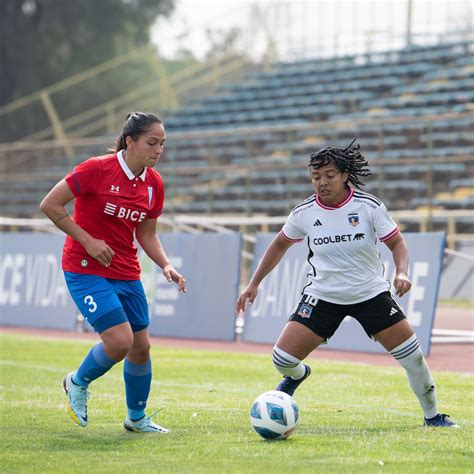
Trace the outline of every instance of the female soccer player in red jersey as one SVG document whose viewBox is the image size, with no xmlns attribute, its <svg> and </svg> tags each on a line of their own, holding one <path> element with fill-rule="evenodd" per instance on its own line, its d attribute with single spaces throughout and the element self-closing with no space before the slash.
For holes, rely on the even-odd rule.
<svg viewBox="0 0 474 474">
<path fill-rule="evenodd" d="M 171 265 L 156 233 L 156 221 L 162 211 L 164 198 L 164 185 L 160 175 L 154 168 L 162 154 L 165 140 L 165 130 L 162 121 L 152 113 L 135 112 L 128 115 L 121 134 L 117 141 L 115 153 L 91 158 L 79 164 L 46 195 L 39 208 L 60 229 L 67 234 L 63 252 L 63 268 L 69 291 L 77 306 L 101 338 L 101 342 L 92 348 L 76 371 L 68 374 L 63 382 L 68 401 L 68 411 L 74 422 L 83 427 L 87 426 L 88 384 L 103 375 L 115 364 L 124 359 L 124 375 L 128 413 L 124 425 L 125 429 L 132 432 L 163 433 L 169 431 L 155 423 L 145 413 L 152 377 L 148 331 L 149 320 L 147 303 L 140 277 L 140 267 L 134 242 L 135 237 L 146 254 L 160 267 L 166 280 L 177 283 L 179 291 L 186 292 L 186 280 Z M 64 206 L 74 199 L 74 211 L 72 219 Z"/>
<path fill-rule="evenodd" d="M 276 389 L 292 395 L 296 389 L 311 373 L 310 367 L 301 362 L 317 347 L 332 336 L 347 315 L 354 317 L 369 335 L 379 342 L 406 370 L 410 386 L 419 400 L 424 413 L 424 423 L 429 426 L 456 427 L 447 415 L 438 413 L 434 383 L 415 334 L 403 312 L 390 295 L 390 283 L 383 278 L 383 267 L 376 245 L 377 239 L 385 243 L 392 252 L 396 273 L 393 284 L 397 295 L 401 297 L 411 289 L 411 283 L 407 276 L 408 266 L 408 250 L 405 240 L 382 202 L 375 197 L 357 189 L 362 185 L 360 177 L 369 175 L 368 164 L 352 142 L 346 149 L 328 147 L 310 155 L 310 177 L 316 193 L 293 209 L 281 231 L 267 249 L 249 284 L 237 300 L 236 312 L 245 311 L 247 303 L 251 304 L 257 296 L 259 284 L 278 263 L 290 246 L 307 238 L 309 252 L 308 261 L 312 269 L 302 293 L 301 301 L 282 332 L 273 350 L 273 364 L 284 377 Z"/>
</svg>

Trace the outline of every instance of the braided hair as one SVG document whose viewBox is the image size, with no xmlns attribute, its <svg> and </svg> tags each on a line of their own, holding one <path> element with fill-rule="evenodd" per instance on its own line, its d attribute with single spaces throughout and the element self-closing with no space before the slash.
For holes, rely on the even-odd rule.
<svg viewBox="0 0 474 474">
<path fill-rule="evenodd" d="M 340 172 L 349 174 L 348 181 L 355 187 L 360 189 L 365 184 L 358 178 L 372 175 L 368 167 L 368 163 L 364 157 L 360 152 L 360 145 L 353 146 L 358 137 L 355 137 L 353 141 L 344 149 L 329 146 L 311 154 L 308 166 L 317 169 L 329 164 L 334 164 Z"/>
<path fill-rule="evenodd" d="M 121 135 L 118 138 L 115 147 L 115 152 L 127 149 L 126 139 L 128 135 L 135 141 L 137 141 L 141 135 L 149 130 L 150 126 L 154 123 L 164 123 L 157 116 L 152 113 L 146 112 L 132 112 L 127 115 Z"/>
</svg>

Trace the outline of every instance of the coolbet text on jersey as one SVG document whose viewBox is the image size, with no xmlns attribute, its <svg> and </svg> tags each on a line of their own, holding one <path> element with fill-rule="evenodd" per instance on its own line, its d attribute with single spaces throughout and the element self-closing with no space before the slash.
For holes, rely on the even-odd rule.
<svg viewBox="0 0 474 474">
<path fill-rule="evenodd" d="M 73 220 L 93 237 L 106 242 L 115 253 L 110 266 L 106 268 L 89 255 L 81 244 L 68 236 L 64 245 L 62 262 L 63 270 L 69 272 L 96 275 L 112 279 L 129 280 L 138 280 L 140 276 L 140 267 L 134 242 L 134 233 L 138 224 L 147 218 L 156 218 L 161 214 L 164 200 L 164 186 L 160 174 L 152 168 L 146 168 L 140 176 L 135 177 L 123 159 L 123 151 L 114 154 L 91 158 L 78 165 L 65 178 L 75 197 Z"/>
<path fill-rule="evenodd" d="M 398 228 L 383 203 L 370 194 L 351 188 L 349 197 L 336 207 L 329 207 L 323 204 L 317 195 L 313 195 L 292 210 L 280 233 L 289 241 L 301 241 L 307 236 L 308 254 L 308 262 L 312 269 L 308 276 L 308 281 L 303 292 L 319 299 L 338 304 L 353 304 L 367 300 L 389 289 L 391 284 L 384 278 L 384 269 L 379 257 L 379 253 L 375 244 L 378 238 L 382 243 L 397 234 Z"/>
</svg>

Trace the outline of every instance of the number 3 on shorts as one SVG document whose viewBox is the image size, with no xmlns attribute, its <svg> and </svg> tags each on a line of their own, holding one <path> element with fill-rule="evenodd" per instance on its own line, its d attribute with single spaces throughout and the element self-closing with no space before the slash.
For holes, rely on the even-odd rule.
<svg viewBox="0 0 474 474">
<path fill-rule="evenodd" d="M 88 311 L 91 313 L 93 313 L 95 312 L 97 308 L 97 304 L 96 303 L 91 295 L 87 295 L 84 299 L 84 303 L 88 305 L 89 307 Z"/>
</svg>

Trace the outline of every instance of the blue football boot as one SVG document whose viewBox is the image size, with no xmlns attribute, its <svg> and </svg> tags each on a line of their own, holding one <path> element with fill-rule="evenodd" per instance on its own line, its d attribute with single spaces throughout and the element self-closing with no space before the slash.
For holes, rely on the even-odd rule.
<svg viewBox="0 0 474 474">
<path fill-rule="evenodd" d="M 305 368 L 305 374 L 301 379 L 295 380 L 286 375 L 276 388 L 275 390 L 284 392 L 293 397 L 295 391 L 302 382 L 310 376 L 311 370 L 310 366 L 303 364 Z"/>
<path fill-rule="evenodd" d="M 438 414 L 434 417 L 429 419 L 424 418 L 424 424 L 425 426 L 434 427 L 457 428 L 461 427 L 460 426 L 454 422 L 450 420 L 449 419 L 449 415 L 445 414 Z"/>
</svg>

